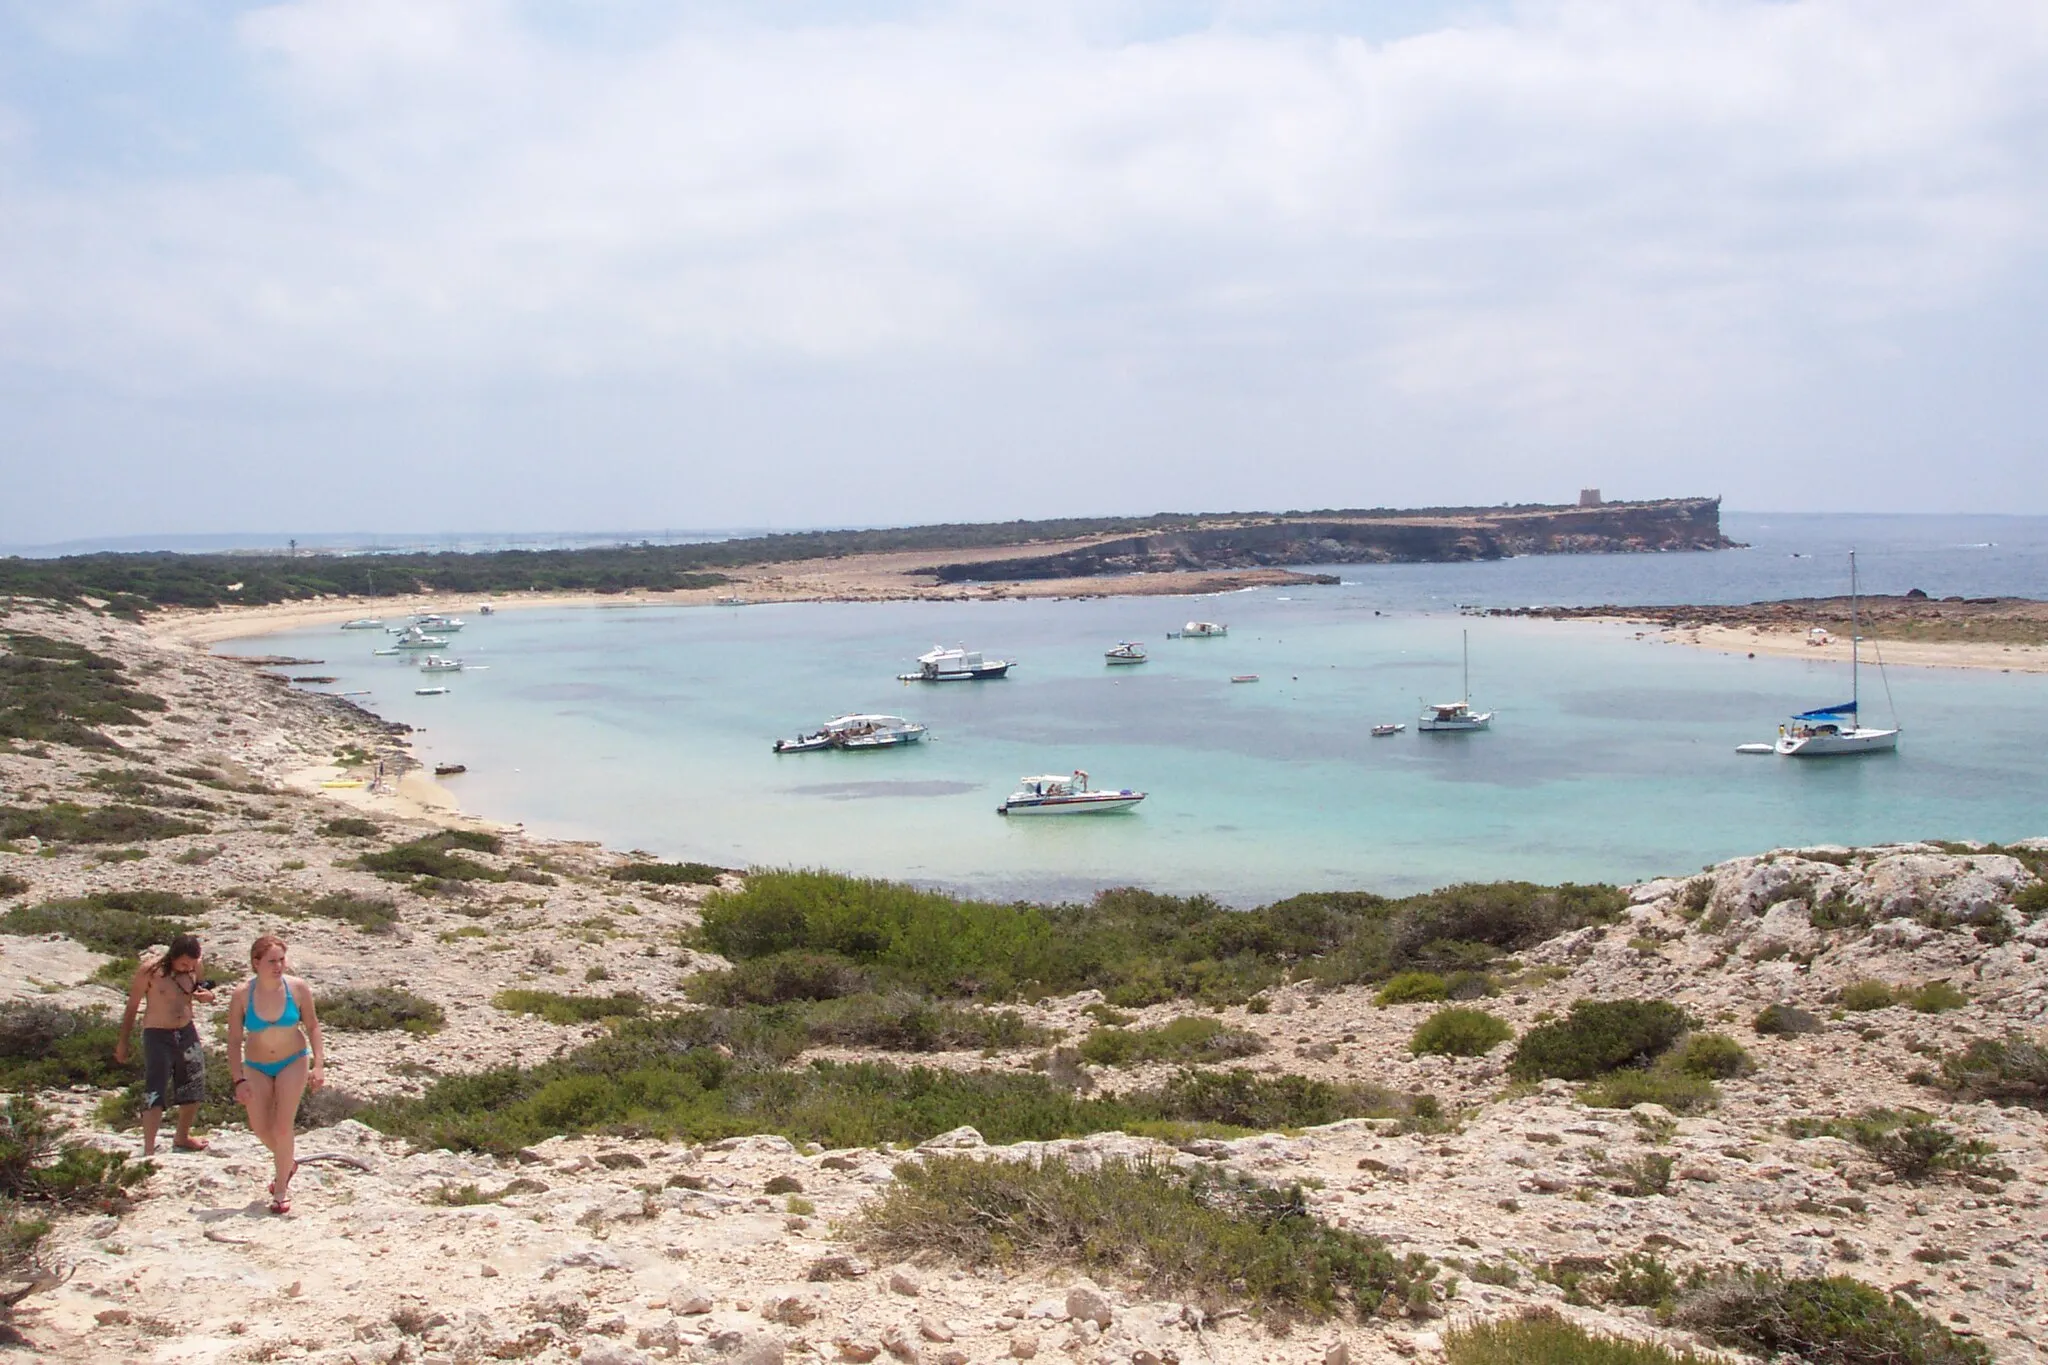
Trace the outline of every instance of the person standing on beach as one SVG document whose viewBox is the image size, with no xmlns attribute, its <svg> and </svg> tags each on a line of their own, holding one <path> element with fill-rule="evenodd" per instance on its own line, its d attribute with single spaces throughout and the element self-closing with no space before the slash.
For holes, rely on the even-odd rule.
<svg viewBox="0 0 2048 1365">
<path fill-rule="evenodd" d="M 290 1211 L 289 1183 L 298 1166 L 295 1156 L 295 1120 L 300 1101 L 307 1090 L 319 1090 L 324 1083 L 324 1041 L 311 988 L 302 978 L 286 975 L 287 945 L 275 935 L 262 935 L 251 946 L 252 977 L 235 991 L 229 1003 L 228 1054 L 236 1100 L 244 1105 L 250 1128 L 274 1155 L 274 1177 L 269 1188 L 271 1213 L 284 1214 Z"/>
<path fill-rule="evenodd" d="M 174 936 L 163 955 L 138 967 L 131 986 L 114 1052 L 116 1063 L 128 1063 L 129 1041 L 139 1011 L 143 1017 L 142 1039 L 145 1077 L 142 1115 L 142 1156 L 153 1156 L 164 1109 L 175 1105 L 177 1113 L 173 1148 L 188 1151 L 204 1150 L 208 1144 L 190 1133 L 204 1089 L 204 1051 L 194 1020 L 193 1001 L 210 1003 L 215 998 L 209 983 L 200 981 L 201 945 L 193 935 Z"/>
</svg>

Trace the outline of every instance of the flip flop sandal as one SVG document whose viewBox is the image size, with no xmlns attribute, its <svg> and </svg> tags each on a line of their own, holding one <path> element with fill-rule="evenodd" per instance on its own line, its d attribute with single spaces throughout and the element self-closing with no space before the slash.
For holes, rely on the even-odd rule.
<svg viewBox="0 0 2048 1365">
<path fill-rule="evenodd" d="M 269 1206 L 269 1212 L 275 1215 L 284 1215 L 290 1213 L 291 1205 L 289 1198 L 273 1197 Z"/>
</svg>

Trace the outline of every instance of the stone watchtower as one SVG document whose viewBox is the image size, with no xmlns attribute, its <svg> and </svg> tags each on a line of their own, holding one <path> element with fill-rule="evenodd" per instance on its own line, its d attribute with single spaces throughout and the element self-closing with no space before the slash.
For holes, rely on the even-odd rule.
<svg viewBox="0 0 2048 1365">
<path fill-rule="evenodd" d="M 1578 506 L 1582 507 L 1598 507 L 1602 505 L 1602 497 L 1599 488 L 1582 488 L 1579 493 Z"/>
</svg>

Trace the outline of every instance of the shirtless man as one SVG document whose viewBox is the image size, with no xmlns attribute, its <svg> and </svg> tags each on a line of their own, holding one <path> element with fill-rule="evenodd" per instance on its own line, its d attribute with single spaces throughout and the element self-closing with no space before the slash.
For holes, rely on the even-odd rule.
<svg viewBox="0 0 2048 1365">
<path fill-rule="evenodd" d="M 194 1020 L 193 1001 L 212 1003 L 214 992 L 200 981 L 201 945 L 194 935 L 174 936 L 163 956 L 139 968 L 132 982 L 114 1053 L 116 1063 L 127 1063 L 129 1039 L 139 1010 L 143 1011 L 144 1094 L 142 1116 L 142 1156 L 153 1155 L 164 1108 L 177 1106 L 174 1149 L 200 1151 L 208 1145 L 190 1133 L 204 1089 L 204 1051 Z"/>
</svg>

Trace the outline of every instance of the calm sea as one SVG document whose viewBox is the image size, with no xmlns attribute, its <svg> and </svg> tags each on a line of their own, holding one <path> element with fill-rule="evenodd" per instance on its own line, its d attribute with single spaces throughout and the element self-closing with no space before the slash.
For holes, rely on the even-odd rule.
<svg viewBox="0 0 2048 1365">
<path fill-rule="evenodd" d="M 450 784 L 470 812 L 542 833 L 721 863 L 820 866 L 1005 896 L 1064 897 L 1129 883 L 1250 903 L 1313 888 L 1405 891 L 1473 879 L 1618 880 L 1686 872 L 1723 857 L 1789 844 L 1964 836 L 2003 839 L 2048 833 L 2048 676 L 1895 668 L 1863 674 L 1866 716 L 1906 727 L 1898 754 L 1805 762 L 1736 755 L 1736 743 L 1769 738 L 1786 713 L 1847 696 L 1847 665 L 1733 656 L 1651 642 L 1628 628 L 1463 617 L 1460 605 L 1734 602 L 1844 592 L 1853 545 L 1867 592 L 2042 596 L 2048 587 L 2048 518 L 1729 516 L 1724 528 L 1752 549 L 1708 554 L 1531 558 L 1472 565 L 1334 566 L 1344 585 L 1193 598 L 526 610 L 474 616 L 452 651 L 479 669 L 428 680 L 406 661 L 371 656 L 381 637 L 323 628 L 230 643 L 225 650 L 311 656 L 380 715 L 415 725 L 421 757 L 469 765 Z M 1059 820 L 1004 819 L 993 812 L 1020 774 L 1075 770 L 1151 793 L 1131 814 Z M 770 742 L 846 710 L 901 713 L 931 726 L 930 742 L 902 751 L 775 756 Z M 923 686 L 893 680 L 936 641 L 1020 661 L 1002 682 Z M 1420 701 L 1459 695 L 1461 638 L 1469 631 L 1473 703 L 1498 712 L 1489 733 L 1429 736 L 1413 729 Z M 1151 663 L 1112 670 L 1101 653 L 1122 638 L 1146 642 Z M 1227 639 L 1168 640 L 1191 617 L 1227 622 Z M 1405 734 L 1374 740 L 1367 728 L 1382 719 L 1409 723 Z M 449 696 L 414 696 L 425 682 L 448 682 Z"/>
</svg>

